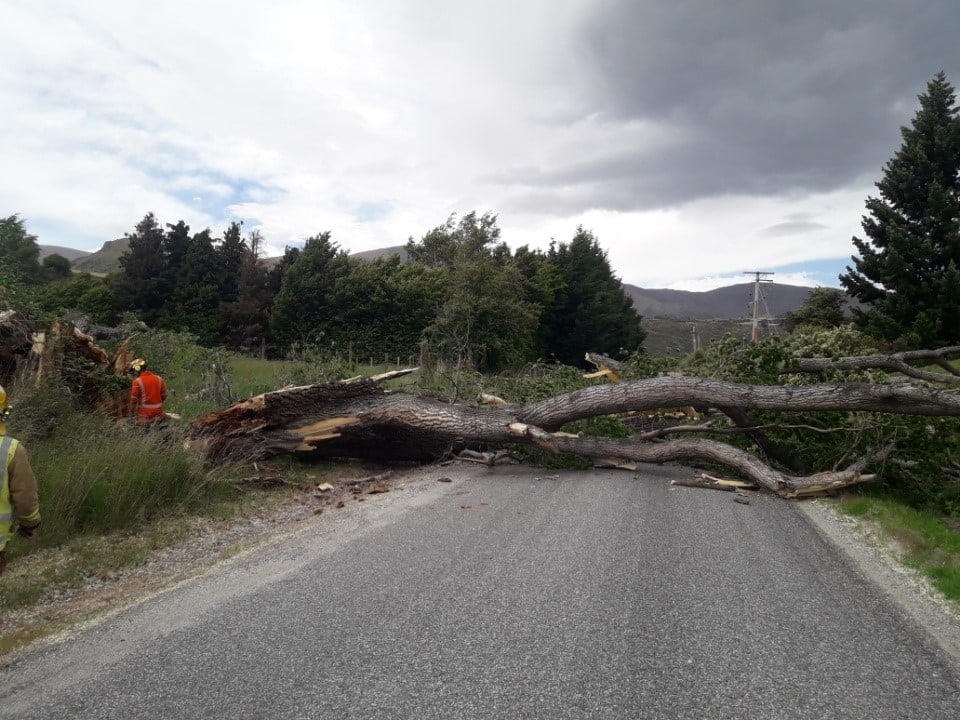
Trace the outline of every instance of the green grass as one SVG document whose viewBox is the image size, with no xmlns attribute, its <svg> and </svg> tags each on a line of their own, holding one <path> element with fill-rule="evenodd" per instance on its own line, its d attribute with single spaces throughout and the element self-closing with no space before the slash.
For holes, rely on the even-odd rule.
<svg viewBox="0 0 960 720">
<path fill-rule="evenodd" d="M 174 507 L 192 507 L 203 501 L 214 489 L 200 458 L 184 450 L 175 437 L 145 432 L 105 416 L 75 413 L 62 418 L 56 432 L 26 446 L 38 481 L 44 526 L 43 533 L 46 543 L 60 543 L 79 533 L 99 533 L 128 529 Z"/>
<path fill-rule="evenodd" d="M 838 508 L 848 515 L 866 520 L 876 525 L 887 539 L 893 541 L 902 552 L 902 561 L 926 575 L 943 595 L 953 602 L 960 604 L 960 532 L 942 519 L 892 500 L 874 497 L 856 497 L 838 501 Z"/>
</svg>

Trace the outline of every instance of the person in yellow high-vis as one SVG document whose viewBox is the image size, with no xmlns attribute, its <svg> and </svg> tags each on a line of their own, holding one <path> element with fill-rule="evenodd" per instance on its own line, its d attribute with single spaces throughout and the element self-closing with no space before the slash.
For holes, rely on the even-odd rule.
<svg viewBox="0 0 960 720">
<path fill-rule="evenodd" d="M 5 549 L 9 538 L 13 535 L 15 522 L 17 534 L 26 539 L 34 539 L 40 524 L 39 502 L 36 479 L 29 462 L 26 450 L 20 442 L 6 434 L 6 421 L 10 412 L 5 389 L 0 385 L 0 461 L 4 462 L 2 481 L 0 488 L 0 575 L 6 567 Z"/>
</svg>

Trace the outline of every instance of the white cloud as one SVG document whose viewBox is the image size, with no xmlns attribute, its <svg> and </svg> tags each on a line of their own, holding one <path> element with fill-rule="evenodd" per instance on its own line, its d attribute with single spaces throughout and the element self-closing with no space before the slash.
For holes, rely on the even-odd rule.
<svg viewBox="0 0 960 720">
<path fill-rule="evenodd" d="M 569 241 L 579 224 L 594 231 L 623 281 L 648 287 L 674 287 L 809 261 L 847 258 L 874 175 L 791 192 L 742 180 L 770 169 L 729 163 L 727 154 L 692 153 L 712 118 L 689 122 L 693 108 L 676 95 L 677 116 L 612 113 L 598 101 L 604 72 L 669 87 L 670 74 L 690 68 L 599 65 L 583 28 L 619 3 L 586 0 L 462 3 L 440 1 L 328 0 L 322 3 L 177 1 L 6 2 L 0 18 L 0 106 L 18 111 L 0 114 L 0 153 L 7 171 L 0 176 L 0 214 L 21 213 L 42 243 L 91 248 L 128 231 L 150 210 L 164 223 L 184 220 L 194 228 L 222 229 L 234 218 L 261 229 L 270 253 L 328 229 L 343 248 L 353 252 L 402 243 L 442 223 L 450 213 L 496 211 L 507 243 L 545 248 L 551 239 Z M 752 99 L 743 77 L 723 96 L 725 78 L 717 77 L 716 95 L 727 99 L 714 109 L 727 120 Z M 789 146 L 792 139 L 777 136 L 774 118 L 757 118 L 765 130 L 755 142 Z M 926 75 L 905 82 L 907 100 L 899 112 L 906 121 Z M 795 107 L 823 108 L 825 99 L 812 87 L 813 103 L 797 97 Z M 787 177 L 820 177 L 796 159 Z M 870 157 L 877 175 L 892 146 Z M 831 82 L 804 71 L 803 83 Z M 767 157 L 758 144 L 744 161 Z M 885 117 L 891 114 L 889 97 L 879 97 Z M 726 175 L 740 179 L 724 192 Z M 754 52 L 777 52 L 759 43 Z M 856 108 L 867 117 L 879 108 Z"/>
</svg>

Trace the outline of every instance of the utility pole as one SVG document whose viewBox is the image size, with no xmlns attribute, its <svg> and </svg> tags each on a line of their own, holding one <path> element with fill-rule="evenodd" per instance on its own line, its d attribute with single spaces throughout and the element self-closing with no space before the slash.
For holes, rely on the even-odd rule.
<svg viewBox="0 0 960 720">
<path fill-rule="evenodd" d="M 754 275 L 754 281 L 753 298 L 751 304 L 751 314 L 752 318 L 751 327 L 751 342 L 757 342 L 760 338 L 760 321 L 763 319 L 769 320 L 769 309 L 767 305 L 765 296 L 761 288 L 761 283 L 768 282 L 773 282 L 767 276 L 773 275 L 773 272 L 759 271 L 745 271 L 745 274 Z M 763 305 L 764 313 L 761 317 L 760 308 L 761 303 Z"/>
<path fill-rule="evenodd" d="M 690 323 L 690 327 L 692 335 L 692 351 L 695 352 L 700 349 L 700 343 L 697 325 L 695 322 Z"/>
</svg>

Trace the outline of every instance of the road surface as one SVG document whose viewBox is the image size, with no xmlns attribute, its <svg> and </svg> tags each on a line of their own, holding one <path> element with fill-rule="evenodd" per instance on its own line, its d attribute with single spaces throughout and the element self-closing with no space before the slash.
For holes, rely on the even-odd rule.
<svg viewBox="0 0 960 720">
<path fill-rule="evenodd" d="M 960 668 L 953 658 L 790 502 L 758 496 L 737 504 L 732 494 L 670 485 L 664 476 L 691 473 L 678 468 L 582 472 L 503 467 L 452 466 L 424 470 L 390 492 L 301 523 L 297 532 L 63 638 L 26 652 L 0 674 L 0 718 L 236 719 L 241 718 L 483 718 L 671 718 L 943 719 L 960 717 Z"/>
</svg>

